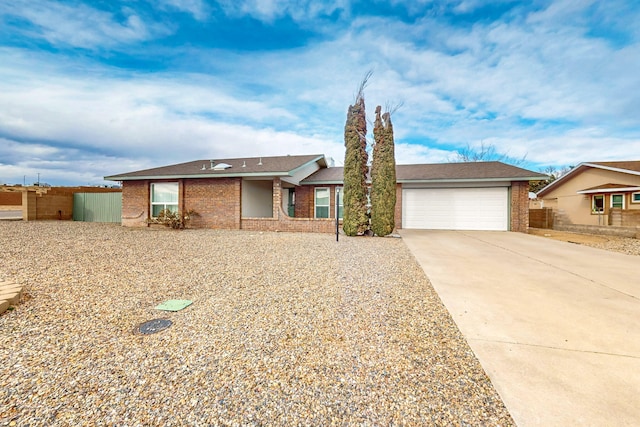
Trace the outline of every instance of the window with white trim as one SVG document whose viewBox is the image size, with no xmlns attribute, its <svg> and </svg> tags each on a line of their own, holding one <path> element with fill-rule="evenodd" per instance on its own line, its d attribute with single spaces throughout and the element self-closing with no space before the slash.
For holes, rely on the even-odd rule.
<svg viewBox="0 0 640 427">
<path fill-rule="evenodd" d="M 168 210 L 172 212 L 178 212 L 178 199 L 179 185 L 176 181 L 175 183 L 151 183 L 151 203 L 152 217 L 156 219 L 162 210 Z"/>
<path fill-rule="evenodd" d="M 343 219 L 344 206 L 343 205 L 343 196 L 344 190 L 343 192 L 343 187 L 336 187 L 336 191 L 338 191 L 338 197 L 337 195 L 338 201 L 338 217 L 339 219 Z"/>
<path fill-rule="evenodd" d="M 624 198 L 624 194 L 612 194 L 610 204 L 611 204 L 611 208 L 619 208 L 624 209 L 625 207 Z"/>
<path fill-rule="evenodd" d="M 634 203 L 640 203 L 640 192 L 635 192 L 637 193 L 632 193 L 631 198 L 631 202 Z"/>
<path fill-rule="evenodd" d="M 592 213 L 600 214 L 598 213 L 604 213 L 604 195 L 593 195 L 592 198 Z"/>
<path fill-rule="evenodd" d="M 330 202 L 330 192 L 329 188 L 315 188 L 315 198 L 314 196 L 315 204 L 315 218 L 329 218 Z"/>
</svg>

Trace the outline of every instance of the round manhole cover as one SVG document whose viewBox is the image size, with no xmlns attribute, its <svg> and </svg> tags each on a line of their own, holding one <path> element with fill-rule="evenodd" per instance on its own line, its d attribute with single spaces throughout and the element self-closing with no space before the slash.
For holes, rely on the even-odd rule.
<svg viewBox="0 0 640 427">
<path fill-rule="evenodd" d="M 155 319 L 143 323 L 139 325 L 138 329 L 140 333 L 145 334 L 151 334 L 156 333 L 168 328 L 172 325 L 172 321 L 167 319 Z"/>
</svg>

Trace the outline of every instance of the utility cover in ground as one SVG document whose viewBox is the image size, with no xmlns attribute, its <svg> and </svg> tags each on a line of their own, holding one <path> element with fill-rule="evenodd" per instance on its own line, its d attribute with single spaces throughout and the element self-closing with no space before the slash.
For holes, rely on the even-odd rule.
<svg viewBox="0 0 640 427">
<path fill-rule="evenodd" d="M 148 321 L 141 324 L 138 329 L 140 333 L 145 334 L 153 334 L 161 331 L 166 329 L 172 325 L 171 321 L 167 319 L 153 319 L 155 320 Z"/>
<path fill-rule="evenodd" d="M 170 311 L 179 311 L 187 307 L 192 304 L 192 300 L 168 300 L 154 308 L 159 310 Z"/>
</svg>

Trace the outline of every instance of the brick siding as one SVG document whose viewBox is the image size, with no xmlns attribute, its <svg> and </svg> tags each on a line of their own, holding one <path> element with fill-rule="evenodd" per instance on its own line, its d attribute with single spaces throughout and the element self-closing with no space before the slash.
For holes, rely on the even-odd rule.
<svg viewBox="0 0 640 427">
<path fill-rule="evenodd" d="M 236 229 L 240 229 L 241 207 L 241 178 L 222 178 L 218 179 L 193 179 L 183 180 L 181 187 L 183 196 L 181 210 L 184 211 L 193 210 L 198 214 L 192 218 L 190 226 L 197 228 Z"/>
<path fill-rule="evenodd" d="M 281 191 L 281 183 L 279 177 L 273 180 L 273 218 L 241 218 L 242 208 L 241 204 L 242 178 L 228 178 L 226 179 L 180 179 L 180 211 L 194 210 L 199 214 L 192 218 L 190 226 L 196 228 L 240 229 L 258 231 L 269 231 L 314 232 L 331 233 L 335 232 L 335 188 L 342 185 L 296 186 L 295 218 L 291 218 L 282 210 Z M 149 213 L 149 181 L 125 181 L 123 187 L 123 226 L 145 226 Z M 528 182 L 513 182 L 511 190 L 511 231 L 527 232 L 529 225 L 528 190 Z M 315 188 L 330 188 L 330 219 L 314 219 L 314 200 Z M 397 198 L 395 212 L 396 229 L 402 229 L 402 185 L 398 183 L 396 191 Z"/>
<path fill-rule="evenodd" d="M 314 214 L 314 186 L 300 186 L 295 188 L 295 206 L 294 213 L 296 218 L 313 218 Z"/>
<path fill-rule="evenodd" d="M 528 182 L 518 181 L 513 181 L 511 188 L 511 231 L 527 233 L 529 226 L 529 187 Z"/>
<path fill-rule="evenodd" d="M 311 232 L 330 233 L 335 232 L 335 219 L 319 219 L 313 218 L 314 204 L 314 188 L 309 186 L 296 187 L 296 198 L 295 213 L 296 217 L 290 217 L 282 210 L 281 189 L 281 182 L 279 178 L 275 178 L 273 184 L 273 218 L 242 218 L 242 223 L 241 228 L 245 230 L 262 231 L 307 232 Z M 331 205 L 330 209 L 332 217 L 335 207 L 335 186 L 326 185 L 321 187 L 331 187 Z"/>
<path fill-rule="evenodd" d="M 130 227 L 140 227 L 147 226 L 146 220 L 149 216 L 149 181 L 124 181 L 122 189 L 123 193 L 122 208 L 122 225 Z"/>
</svg>

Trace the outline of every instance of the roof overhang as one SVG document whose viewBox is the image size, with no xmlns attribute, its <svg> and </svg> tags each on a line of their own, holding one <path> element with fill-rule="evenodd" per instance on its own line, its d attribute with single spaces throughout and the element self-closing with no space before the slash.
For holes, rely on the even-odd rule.
<svg viewBox="0 0 640 427">
<path fill-rule="evenodd" d="M 228 173 L 185 175 L 164 175 L 142 176 L 105 176 L 104 180 L 119 181 L 152 180 L 183 179 L 202 178 L 217 178 L 250 177 L 254 178 L 259 177 L 267 178 L 292 176 L 290 173 L 284 172 L 272 172 L 270 173 Z"/>
<path fill-rule="evenodd" d="M 593 194 L 612 193 L 629 192 L 633 192 L 640 191 L 640 187 L 625 187 L 613 188 L 587 189 L 576 192 L 579 194 Z"/>
<path fill-rule="evenodd" d="M 627 169 L 618 168 L 606 165 L 604 165 L 596 163 L 591 163 L 585 162 L 580 165 L 596 168 L 623 173 L 633 175 L 639 175 L 640 177 L 640 172 L 638 171 Z"/>
<path fill-rule="evenodd" d="M 514 181 L 525 181 L 540 180 L 540 177 L 514 177 L 512 178 L 478 178 L 456 179 L 399 179 L 395 182 L 399 184 L 422 184 L 439 183 L 437 184 L 446 183 L 480 183 L 482 182 L 493 183 L 497 182 L 510 183 Z M 304 185 L 324 185 L 343 184 L 343 180 L 319 180 L 317 181 L 309 181 L 301 183 Z M 371 180 L 367 180 L 367 184 L 371 184 Z"/>
<path fill-rule="evenodd" d="M 218 165 L 225 165 L 224 169 L 217 169 L 212 165 L 211 170 L 204 167 L 199 171 L 211 171 L 216 173 L 206 173 L 208 172 L 194 173 L 189 172 L 183 173 L 175 173 L 178 171 L 170 171 L 174 173 L 138 175 L 134 173 L 129 173 L 117 175 L 105 176 L 104 180 L 120 181 L 162 180 L 213 178 L 235 178 L 272 179 L 276 177 L 291 177 L 295 181 L 300 179 L 299 175 L 304 172 L 305 168 L 309 168 L 316 164 L 318 168 L 327 167 L 327 161 L 324 155 L 310 155 L 314 156 L 289 170 L 283 167 L 271 170 L 248 172 L 241 172 L 245 161 L 251 160 L 250 158 L 244 159 L 224 159 L 219 161 Z M 226 162 L 243 162 L 243 166 L 234 168 Z M 260 161 L 259 165 L 262 165 L 262 160 L 268 161 L 275 157 L 260 157 Z M 164 169 L 160 168 L 148 169 L 149 172 L 159 169 Z M 291 158 L 300 157 L 311 157 L 309 156 L 291 156 Z M 182 165 L 171 165 L 173 166 L 181 166 Z M 147 171 L 139 171 L 144 173 Z"/>
<path fill-rule="evenodd" d="M 510 183 L 514 181 L 525 181 L 540 180 L 540 177 L 512 177 L 508 178 L 476 178 L 454 179 L 427 179 L 423 180 L 417 179 L 398 179 L 396 183 L 415 183 L 419 184 L 440 183 L 476 183 L 489 182 L 493 183 L 498 182 Z"/>
</svg>

